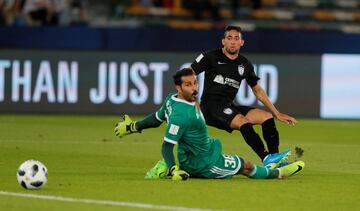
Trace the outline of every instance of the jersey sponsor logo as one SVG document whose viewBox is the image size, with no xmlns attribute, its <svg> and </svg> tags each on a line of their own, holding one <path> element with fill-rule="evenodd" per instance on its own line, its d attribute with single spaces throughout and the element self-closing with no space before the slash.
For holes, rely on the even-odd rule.
<svg viewBox="0 0 360 211">
<path fill-rule="evenodd" d="M 198 64 L 204 56 L 205 55 L 201 54 L 195 59 Z"/>
<path fill-rule="evenodd" d="M 221 75 L 217 75 L 214 79 L 213 81 L 217 83 L 230 86 L 234 88 L 239 89 L 240 87 L 240 82 L 230 78 L 225 78 Z"/>
<path fill-rule="evenodd" d="M 238 71 L 239 75 L 243 76 L 242 75 L 244 74 L 244 72 L 245 69 L 243 65 L 239 65 L 238 67 Z"/>
<path fill-rule="evenodd" d="M 218 61 L 219 66 L 220 65 L 225 64 L 227 63 Z"/>
<path fill-rule="evenodd" d="M 230 108 L 226 108 L 223 110 L 223 114 L 224 113 L 228 115 L 232 114 L 233 112 L 234 111 Z"/>
<path fill-rule="evenodd" d="M 225 81 L 223 76 L 221 75 L 216 75 L 216 76 L 213 81 L 220 84 L 225 84 Z"/>
<path fill-rule="evenodd" d="M 175 125 L 176 124 L 171 124 L 169 129 L 169 133 L 173 135 L 177 135 L 178 131 L 179 131 L 179 126 Z"/>
</svg>

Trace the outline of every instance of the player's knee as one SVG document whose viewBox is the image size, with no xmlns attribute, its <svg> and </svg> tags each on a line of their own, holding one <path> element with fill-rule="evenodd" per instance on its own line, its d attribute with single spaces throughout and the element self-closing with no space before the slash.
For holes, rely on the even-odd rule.
<svg viewBox="0 0 360 211">
<path fill-rule="evenodd" d="M 246 118 L 249 119 L 250 123 L 254 124 L 255 125 L 261 124 L 267 120 L 273 118 L 273 117 L 272 113 L 261 109 L 256 108 L 258 109 L 253 109 L 249 111 L 246 115 Z"/>
<path fill-rule="evenodd" d="M 265 121 L 269 119 L 273 118 L 273 116 L 271 112 L 267 112 L 267 110 L 264 115 L 264 119 L 263 120 Z"/>
<path fill-rule="evenodd" d="M 239 130 L 241 126 L 247 123 L 250 123 L 250 121 L 245 117 L 241 115 L 236 115 L 238 116 L 235 116 L 230 125 L 231 128 L 234 129 Z"/>
<path fill-rule="evenodd" d="M 265 112 L 260 113 L 262 114 L 258 116 L 261 118 L 259 122 L 259 124 L 262 124 L 266 121 L 270 119 L 273 119 L 273 116 L 271 112 L 263 111 Z"/>
</svg>

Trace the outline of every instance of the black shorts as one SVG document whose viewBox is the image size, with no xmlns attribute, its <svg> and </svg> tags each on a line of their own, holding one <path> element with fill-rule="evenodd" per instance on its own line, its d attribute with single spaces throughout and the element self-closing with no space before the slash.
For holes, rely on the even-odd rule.
<svg viewBox="0 0 360 211">
<path fill-rule="evenodd" d="M 206 121 L 206 124 L 217 128 L 220 129 L 225 130 L 230 133 L 234 130 L 230 127 L 231 122 L 237 114 L 241 114 L 244 116 L 252 109 L 254 109 L 254 107 L 236 105 L 231 102 L 211 101 L 207 101 L 205 102 L 201 102 L 201 109 L 203 114 Z"/>
</svg>

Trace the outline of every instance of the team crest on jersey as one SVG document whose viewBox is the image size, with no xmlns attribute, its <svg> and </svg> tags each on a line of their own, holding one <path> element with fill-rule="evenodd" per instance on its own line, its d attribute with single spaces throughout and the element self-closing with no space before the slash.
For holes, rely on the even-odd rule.
<svg viewBox="0 0 360 211">
<path fill-rule="evenodd" d="M 224 113 L 228 115 L 232 114 L 233 112 L 231 108 L 226 108 L 223 110 L 223 114 Z"/>
<path fill-rule="evenodd" d="M 244 67 L 243 65 L 238 65 L 238 73 L 241 75 L 245 74 L 244 73 L 245 68 Z"/>
</svg>

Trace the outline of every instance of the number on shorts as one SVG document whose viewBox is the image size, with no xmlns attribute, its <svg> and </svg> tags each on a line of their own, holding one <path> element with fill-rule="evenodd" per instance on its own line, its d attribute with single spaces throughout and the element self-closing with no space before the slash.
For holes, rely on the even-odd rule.
<svg viewBox="0 0 360 211">
<path fill-rule="evenodd" d="M 223 155 L 225 164 L 224 162 L 224 166 L 226 167 L 228 167 L 235 168 L 236 166 L 236 161 L 234 157 L 224 154 Z"/>
</svg>

